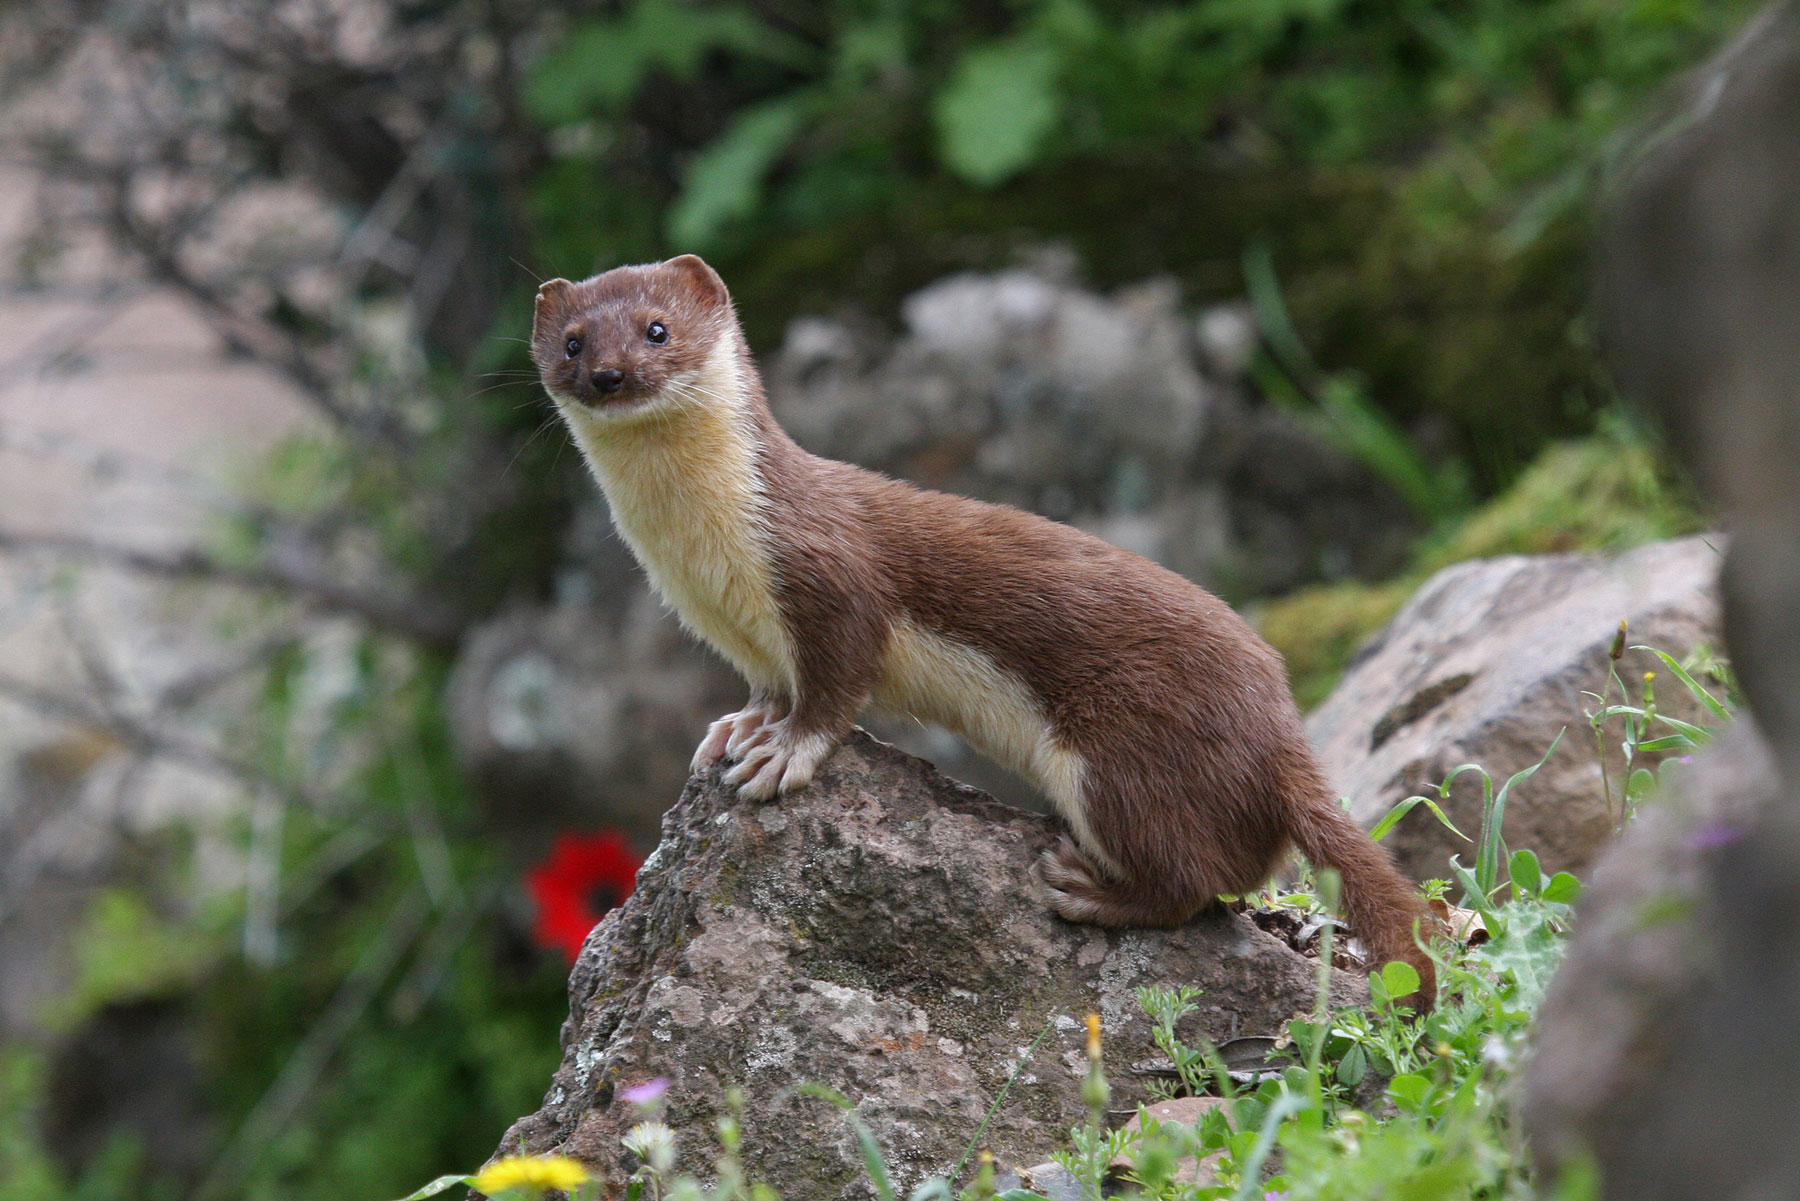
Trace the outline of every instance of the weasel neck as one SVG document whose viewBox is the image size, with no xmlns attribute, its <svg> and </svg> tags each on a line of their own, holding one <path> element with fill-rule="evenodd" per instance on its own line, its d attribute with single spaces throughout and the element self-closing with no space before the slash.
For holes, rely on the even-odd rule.
<svg viewBox="0 0 1800 1201">
<path fill-rule="evenodd" d="M 759 447 L 769 421 L 740 348 L 723 340 L 688 386 L 689 399 L 680 407 L 636 421 L 595 420 L 577 412 L 569 424 L 610 506 L 616 526 L 660 594 L 687 627 L 716 648 L 753 684 L 791 691 L 795 684 L 795 654 L 777 602 Z"/>
</svg>

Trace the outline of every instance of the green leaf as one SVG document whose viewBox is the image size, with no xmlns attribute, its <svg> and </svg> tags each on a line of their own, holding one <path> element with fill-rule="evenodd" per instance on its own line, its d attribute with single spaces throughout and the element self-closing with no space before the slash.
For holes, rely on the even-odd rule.
<svg viewBox="0 0 1800 1201">
<path fill-rule="evenodd" d="M 657 68 L 681 80 L 693 77 L 709 52 L 720 50 L 790 66 L 804 64 L 812 53 L 804 43 L 761 22 L 746 9 L 733 5 L 694 6 L 671 0 L 637 0 L 620 18 L 585 22 L 560 38 L 556 49 L 535 64 L 526 76 L 523 97 L 526 109 L 540 121 L 552 125 L 574 120 L 596 110 L 618 110 L 635 95 L 649 72 Z"/>
<path fill-rule="evenodd" d="M 1420 804 L 1424 804 L 1443 826 L 1468 843 L 1473 841 L 1455 826 L 1437 803 L 1425 796 L 1414 795 L 1394 805 L 1369 833 L 1374 841 L 1380 842 L 1407 813 Z"/>
<path fill-rule="evenodd" d="M 1686 734 L 1671 734 L 1639 743 L 1635 749 L 1640 753 L 1656 753 L 1693 747 L 1696 741 Z"/>
<path fill-rule="evenodd" d="M 1582 887 L 1577 877 L 1566 871 L 1559 871 L 1553 875 L 1542 890 L 1541 900 L 1562 903 L 1572 903 L 1580 897 Z"/>
<path fill-rule="evenodd" d="M 1425 1076 L 1414 1074 L 1400 1074 L 1389 1081 L 1388 1092 L 1404 1107 L 1416 1113 L 1422 1105 L 1431 1087 L 1430 1082 Z"/>
<path fill-rule="evenodd" d="M 1508 867 L 1509 876 L 1518 895 L 1523 896 L 1534 896 L 1538 894 L 1543 880 L 1541 866 L 1537 856 L 1528 849 L 1522 849 L 1512 854 Z"/>
<path fill-rule="evenodd" d="M 651 61 L 651 55 L 620 29 L 618 21 L 584 23 L 565 34 L 556 50 L 535 64 L 526 76 L 523 91 L 524 108 L 534 117 L 545 124 L 561 124 L 585 115 L 598 104 L 616 105 L 634 92 Z"/>
<path fill-rule="evenodd" d="M 1382 967 L 1379 976 L 1387 996 L 1394 999 L 1402 998 L 1416 993 L 1421 986 L 1422 981 L 1416 969 L 1409 964 L 1399 961 L 1392 961 Z"/>
<path fill-rule="evenodd" d="M 1668 670 L 1677 677 L 1694 696 L 1695 700 L 1703 706 L 1720 721 L 1729 721 L 1731 716 L 1728 708 L 1696 681 L 1692 677 L 1677 661 L 1664 651 L 1645 646 L 1634 646 L 1632 649 L 1649 651 L 1660 659 Z"/>
<path fill-rule="evenodd" d="M 466 1185 L 472 1183 L 472 1176 L 456 1174 L 441 1176 L 398 1201 L 419 1201 L 440 1194 L 457 1185 Z"/>
<path fill-rule="evenodd" d="M 1714 737 L 1713 732 L 1707 729 L 1658 712 L 1655 719 L 1681 734 L 1686 736 L 1697 746 L 1704 746 L 1710 743 Z"/>
<path fill-rule="evenodd" d="M 951 80 L 934 104 L 940 153 L 947 166 L 965 181 L 983 187 L 993 187 L 1007 180 L 1031 164 L 1060 118 L 1062 99 L 1056 88 L 1060 64 L 1054 49 L 1022 37 L 1012 41 L 969 50 L 962 57 Z"/>
<path fill-rule="evenodd" d="M 1505 806 L 1512 790 L 1536 773 L 1555 752 L 1565 731 L 1560 731 L 1538 763 L 1513 774 L 1506 782 L 1488 801 L 1484 816 L 1475 874 L 1483 889 L 1490 892 L 1498 882 L 1498 866 L 1505 849 L 1502 839 Z"/>
<path fill-rule="evenodd" d="M 798 132 L 805 106 L 803 97 L 789 97 L 746 109 L 721 136 L 698 152 L 686 167 L 682 192 L 668 216 L 668 232 L 673 244 L 680 249 L 704 248 L 726 223 L 752 214 L 761 200 L 763 180 Z"/>
</svg>

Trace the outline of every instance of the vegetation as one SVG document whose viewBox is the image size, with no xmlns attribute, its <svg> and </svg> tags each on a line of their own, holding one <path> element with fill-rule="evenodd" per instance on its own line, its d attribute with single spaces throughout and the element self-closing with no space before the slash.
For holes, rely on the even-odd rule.
<svg viewBox="0 0 1800 1201">
<path fill-rule="evenodd" d="M 1463 517 L 1448 519 L 1418 547 L 1410 568 L 1391 580 L 1374 583 L 1352 580 L 1315 584 L 1257 607 L 1258 631 L 1285 656 L 1296 695 L 1305 708 L 1325 699 L 1360 644 L 1388 621 L 1428 576 L 1456 562 L 1506 554 L 1540 554 L 1582 551 L 1615 552 L 1661 539 L 1699 532 L 1705 525 L 1690 485 L 1673 472 L 1655 444 L 1634 425 L 1614 413 L 1589 437 L 1551 445 L 1501 495 Z"/>
<path fill-rule="evenodd" d="M 328 36 L 267 37 L 268 6 L 231 0 L 117 0 L 25 6 L 42 27 L 8 46 L 7 84 L 38 77 L 103 23 L 124 45 L 107 83 L 143 82 L 121 131 L 64 95 L 34 160 L 113 241 L 120 274 L 174 288 L 314 406 L 322 430 L 254 468 L 204 566 L 254 575 L 285 601 L 355 617 L 350 635 L 269 637 L 220 739 L 245 807 L 96 900 L 80 937 L 84 975 L 58 1009 L 69 1026 L 155 1004 L 176 1009 L 201 1048 L 200 1162 L 165 1165 L 129 1130 L 80 1163 L 50 1155 L 38 1131 L 54 1063 L 32 1047 L 0 1051 L 0 1201 L 393 1196 L 447 1163 L 473 1162 L 542 1090 L 564 1008 L 562 964 L 523 941 L 517 864 L 498 848 L 450 750 L 441 698 L 451 659 L 470 629 L 505 600 L 549 596 L 568 535 L 572 466 L 539 437 L 518 331 L 529 313 L 527 273 L 563 274 L 698 249 L 720 264 L 763 348 L 798 314 L 854 307 L 888 321 L 905 293 L 949 271 L 1001 265 L 1040 243 L 1067 243 L 1098 287 L 1170 273 L 1193 304 L 1254 295 L 1269 343 L 1256 369 L 1259 398 L 1306 412 L 1437 522 L 1411 573 L 1389 584 L 1332 584 L 1269 606 L 1263 630 L 1288 656 L 1304 699 L 1318 699 L 1351 649 L 1433 567 L 1481 553 L 1610 547 L 1698 527 L 1693 508 L 1646 443 L 1617 423 L 1586 317 L 1585 229 L 1617 135 L 1655 90 L 1714 46 L 1750 0 L 1466 0 L 1355 5 L 1333 0 L 1025 0 L 1019 3 L 620 0 L 613 4 L 371 3 L 382 44 L 362 58 Z M 1424 1026 L 1402 1025 L 1388 1003 L 1290 1031 L 1309 1056 L 1296 1074 L 1241 1097 L 1198 1135 L 1150 1134 L 1133 1152 L 1146 1188 L 1176 1152 L 1221 1149 L 1242 1196 L 1276 1158 L 1295 1197 L 1331 1178 L 1376 1191 L 1377 1173 L 1432 1157 L 1454 1165 L 1454 1187 L 1524 1188 L 1487 1047 L 1515 1048 L 1567 918 L 1564 899 L 1509 876 L 1483 885 L 1495 940 L 1446 969 L 1446 1004 Z M 334 235 L 319 251 L 213 254 L 237 202 L 297 182 L 321 195 Z M 55 213 L 21 265 L 34 282 L 88 230 Z M 1349 1106 L 1358 1071 L 1395 1073 L 1394 1116 L 1379 1122 Z M 221 846 L 256 870 L 220 885 Z M 654 1186 L 687 1197 L 701 1186 L 669 1177 Z M 1099 1131 L 1074 1138 L 1091 1170 Z"/>
<path fill-rule="evenodd" d="M 134 1201 L 279 1198 L 303 1201 L 390 1195 L 447 1163 L 485 1152 L 512 1119 L 535 1104 L 556 1062 L 555 1029 L 566 1013 L 566 963 L 527 944 L 513 913 L 517 869 L 484 838 L 443 739 L 441 672 L 372 638 L 349 647 L 297 646 L 278 658 L 242 738 L 255 738 L 271 779 L 299 793 L 336 775 L 344 790 L 323 804 L 268 796 L 235 833 L 253 848 L 251 879 L 240 889 L 206 890 L 185 910 L 170 902 L 196 895 L 178 876 L 201 868 L 204 846 L 166 860 L 163 878 L 96 897 L 77 945 L 84 974 L 56 1012 L 65 1029 L 156 1004 L 176 1017 L 200 1048 L 202 1112 L 161 1116 L 200 1127 L 173 1142 L 197 1141 L 206 1154 L 200 1179 L 183 1179 L 196 1165 L 155 1156 L 147 1129 L 124 1126 L 73 1181 L 34 1133 L 45 1103 L 50 1062 L 23 1046 L 0 1055 L 0 1200 Z M 310 758 L 323 753 L 335 761 L 337 773 L 322 772 Z M 226 1135 L 210 1145 L 205 1127 L 216 1122 Z"/>
<path fill-rule="evenodd" d="M 1102 285 L 1173 272 L 1194 300 L 1244 295 L 1244 251 L 1261 247 L 1278 269 L 1305 340 L 1332 371 L 1351 370 L 1385 411 L 1409 424 L 1429 414 L 1451 423 L 1459 452 L 1487 488 L 1509 479 L 1547 437 L 1584 432 L 1610 400 L 1584 323 L 1586 210 L 1612 140 L 1648 94 L 1739 20 L 1748 5 L 1679 0 L 1627 3 L 1253 3 L 1038 0 L 1014 5 L 892 4 L 677 5 L 671 0 L 632 0 L 610 15 L 573 19 L 524 77 L 524 107 L 546 130 L 551 160 L 531 188 L 539 260 L 562 272 L 695 248 L 718 260 L 741 298 L 754 340 L 768 342 L 797 311 L 831 311 L 848 292 L 880 314 L 907 291 L 951 270 L 1003 263 L 1023 241 L 1066 241 Z"/>
<path fill-rule="evenodd" d="M 1547 875 L 1532 850 L 1509 850 L 1503 835 L 1507 801 L 1542 762 L 1497 786 L 1480 767 L 1462 766 L 1428 796 L 1407 798 L 1375 827 L 1377 839 L 1421 806 L 1463 838 L 1438 807 L 1459 775 L 1477 774 L 1485 801 L 1472 864 L 1449 860 L 1455 882 L 1432 881 L 1429 896 L 1462 889 L 1449 938 L 1432 947 L 1440 984 L 1437 1006 L 1421 1020 L 1403 1002 L 1421 986 L 1417 973 L 1405 963 L 1388 963 L 1371 976 L 1369 1005 L 1331 1010 L 1332 926 L 1324 926 L 1318 954 L 1318 1000 L 1313 1014 L 1290 1021 L 1259 1081 L 1240 1087 L 1211 1043 L 1188 1044 L 1176 1029 L 1199 995 L 1192 989 L 1140 988 L 1137 998 L 1178 1078 L 1165 1093 L 1219 1098 L 1196 1123 L 1159 1122 L 1140 1108 L 1136 1124 L 1111 1128 L 1100 1019 L 1090 1014 L 1085 1101 L 1090 1111 L 1054 1158 L 1093 1201 L 1242 1201 L 1253 1198 L 1293 1201 L 1475 1200 L 1589 1201 L 1599 1195 L 1597 1177 L 1579 1166 L 1549 1188 L 1537 1179 L 1514 1117 L 1514 1075 L 1527 1052 L 1532 1023 L 1564 950 L 1582 885 L 1566 870 Z M 641 1162 L 624 1195 L 658 1201 L 777 1201 L 772 1190 L 746 1180 L 737 1116 L 728 1113 L 717 1126 L 719 1152 L 711 1183 L 676 1170 L 676 1134 L 659 1121 L 667 1081 L 640 1088 L 644 1119 L 625 1140 Z M 1620 738 L 1629 763 L 1642 750 L 1694 750 L 1717 731 L 1658 715 L 1649 679 L 1635 702 L 1614 667 L 1590 717 L 1595 736 Z M 604 1182 L 570 1161 L 547 1156 L 498 1161 L 478 1177 L 445 1176 L 403 1200 L 420 1201 L 462 1184 L 510 1186 L 497 1201 L 535 1201 L 545 1187 L 571 1188 L 576 1201 L 599 1197 Z M 1657 651 L 1673 678 L 1718 722 L 1729 722 L 1740 703 L 1729 668 L 1704 652 L 1685 665 Z M 983 1155 L 968 1186 L 954 1187 L 963 1169 L 915 1187 L 908 1201 L 1047 1201 L 1022 1187 L 996 1192 L 993 1160 Z M 1334 911 L 1335 876 L 1304 873 L 1295 890 L 1259 896 L 1260 903 L 1318 914 Z M 812 1090 L 838 1107 L 857 1134 L 874 1194 L 890 1201 L 897 1196 L 890 1172 L 850 1101 L 827 1090 Z M 1206 1160 L 1201 1179 L 1177 1180 L 1181 1161 Z M 1629 790 L 1635 803 L 1655 789 L 1651 772 Z M 1626 644 L 1622 626 L 1613 664 Z"/>
</svg>

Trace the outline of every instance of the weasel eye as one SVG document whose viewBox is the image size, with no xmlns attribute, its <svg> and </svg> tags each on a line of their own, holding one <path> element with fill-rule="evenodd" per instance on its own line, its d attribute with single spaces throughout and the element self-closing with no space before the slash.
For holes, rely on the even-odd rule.
<svg viewBox="0 0 1800 1201">
<path fill-rule="evenodd" d="M 580 354 L 582 347 L 582 341 L 578 338 L 572 337 L 567 341 L 565 349 L 567 357 L 574 358 Z"/>
<path fill-rule="evenodd" d="M 649 341 L 654 344 L 664 344 L 668 339 L 668 329 L 660 322 L 652 322 L 648 328 L 646 336 Z"/>
</svg>

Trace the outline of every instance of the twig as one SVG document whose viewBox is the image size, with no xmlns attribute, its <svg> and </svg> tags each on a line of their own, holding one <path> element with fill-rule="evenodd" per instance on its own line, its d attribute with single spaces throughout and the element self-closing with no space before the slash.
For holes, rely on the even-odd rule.
<svg viewBox="0 0 1800 1201">
<path fill-rule="evenodd" d="M 159 728 L 151 722 L 116 709 L 106 707 L 89 697 L 63 692 L 6 674 L 0 674 L 0 694 L 54 719 L 104 732 L 136 754 L 162 757 L 187 764 L 259 792 L 270 792 L 319 811 L 326 809 L 328 803 L 304 789 L 275 778 L 250 763 L 181 734 Z"/>
<path fill-rule="evenodd" d="M 63 852 L 73 845 L 88 851 L 90 840 L 85 835 L 92 822 L 106 819 L 106 812 L 96 817 L 84 795 L 78 803 L 68 805 L 6 851 L 4 861 L 0 863 L 0 917 L 4 917 L 16 901 Z M 119 771 L 109 790 L 105 808 L 110 811 L 112 823 L 116 826 L 123 796 L 136 782 L 149 760 L 147 755 L 136 753 Z"/>
<path fill-rule="evenodd" d="M 362 591 L 333 578 L 292 554 L 276 556 L 255 567 L 236 567 L 191 548 L 172 553 L 160 553 L 73 535 L 24 533 L 0 527 L 0 551 L 44 552 L 114 564 L 163 578 L 207 581 L 282 593 L 318 608 L 357 616 L 376 628 L 403 636 L 436 649 L 454 649 L 464 623 L 451 609 L 424 598 Z"/>
<path fill-rule="evenodd" d="M 128 172 L 122 168 L 98 168 L 94 173 L 106 188 L 110 227 L 115 236 L 142 259 L 154 279 L 193 300 L 230 351 L 269 365 L 296 385 L 308 401 L 337 426 L 402 452 L 410 441 L 403 430 L 379 414 L 354 411 L 341 402 L 329 378 L 317 368 L 296 339 L 269 323 L 240 310 L 215 286 L 197 276 L 183 265 L 170 242 L 144 227 L 133 212 L 129 197 Z"/>
<path fill-rule="evenodd" d="M 162 686 L 153 702 L 158 709 L 181 709 L 197 703 L 214 690 L 246 672 L 262 665 L 278 652 L 295 644 L 300 638 L 294 629 L 280 629 L 259 638 L 247 649 L 229 657 L 203 664 Z"/>
</svg>

